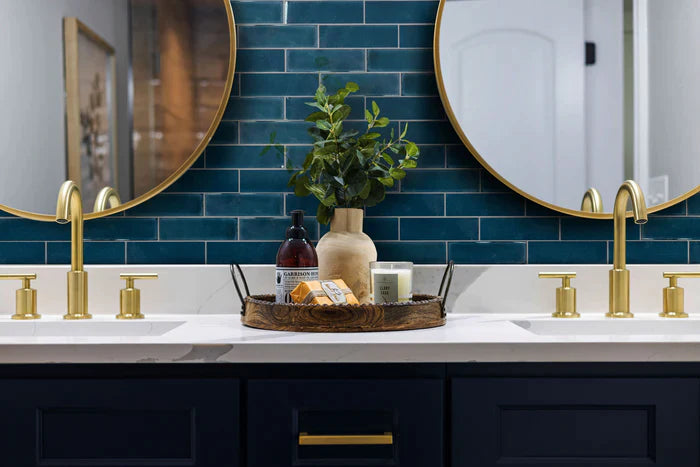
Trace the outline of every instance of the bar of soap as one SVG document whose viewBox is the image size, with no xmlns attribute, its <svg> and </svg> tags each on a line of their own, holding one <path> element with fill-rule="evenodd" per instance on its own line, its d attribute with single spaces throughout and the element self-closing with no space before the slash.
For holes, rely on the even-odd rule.
<svg viewBox="0 0 700 467">
<path fill-rule="evenodd" d="M 291 296 L 294 303 L 305 304 L 335 305 L 342 304 L 360 304 L 351 290 L 342 279 L 335 279 L 333 280 L 311 281 L 306 281 L 299 283 L 291 293 Z"/>
</svg>

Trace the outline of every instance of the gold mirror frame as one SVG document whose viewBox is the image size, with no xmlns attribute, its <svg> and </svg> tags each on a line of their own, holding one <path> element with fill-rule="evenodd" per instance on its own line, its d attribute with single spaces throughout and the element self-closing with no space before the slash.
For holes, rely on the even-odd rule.
<svg viewBox="0 0 700 467">
<path fill-rule="evenodd" d="M 531 195 L 512 184 L 491 167 L 471 143 L 457 120 L 448 99 L 445 88 L 440 63 L 440 47 L 439 42 L 442 16 L 444 11 L 446 0 L 440 0 L 435 23 L 433 43 L 433 57 L 437 86 L 442 103 L 449 120 L 459 137 L 468 150 L 483 167 L 502 183 L 515 192 L 529 200 L 557 212 L 579 217 L 595 219 L 613 219 L 613 213 L 600 213 L 588 212 L 561 207 L 545 201 Z M 649 208 L 647 212 L 652 213 L 658 212 L 679 203 L 700 192 L 700 184 L 696 188 L 666 202 Z"/>
<path fill-rule="evenodd" d="M 228 73 L 221 102 L 210 126 L 207 132 L 193 152 L 177 170 L 157 186 L 146 193 L 117 207 L 98 212 L 92 212 L 85 215 L 84 220 L 95 219 L 105 217 L 119 213 L 143 203 L 158 195 L 176 181 L 196 162 L 210 142 L 221 121 L 230 97 L 234 77 L 236 57 L 236 44 L 235 21 L 230 0 L 221 0 L 226 12 L 229 29 L 229 36 L 230 40 Z M 55 215 L 42 214 L 16 209 L 0 204 L 0 210 L 19 217 L 46 222 L 56 222 Z"/>
</svg>

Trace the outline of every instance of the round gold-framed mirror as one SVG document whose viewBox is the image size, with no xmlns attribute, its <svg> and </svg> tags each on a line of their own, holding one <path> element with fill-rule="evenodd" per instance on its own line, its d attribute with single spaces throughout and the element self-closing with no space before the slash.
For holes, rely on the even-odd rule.
<svg viewBox="0 0 700 467">
<path fill-rule="evenodd" d="M 691 59 L 700 10 L 697 1 L 629 0 L 440 0 L 434 32 L 434 63 L 438 90 L 448 117 L 460 139 L 481 165 L 504 185 L 533 202 L 557 212 L 586 218 L 611 219 L 615 193 L 625 179 L 634 179 L 643 187 L 650 213 L 664 210 L 700 192 L 700 117 L 696 111 L 700 96 L 700 60 Z"/>
<path fill-rule="evenodd" d="M 0 59 L 11 73 L 0 73 L 0 100 L 8 103 L 0 113 L 4 147 L 0 152 L 5 174 L 0 176 L 0 210 L 20 217 L 53 223 L 58 190 L 63 180 L 72 179 L 82 188 L 86 220 L 113 215 L 143 203 L 170 187 L 195 163 L 212 139 L 224 115 L 233 85 L 236 56 L 235 22 L 230 0 L 11 0 L 2 5 L 6 13 L 0 23 L 5 40 L 0 42 Z M 100 203 L 104 210 L 92 211 Z"/>
</svg>

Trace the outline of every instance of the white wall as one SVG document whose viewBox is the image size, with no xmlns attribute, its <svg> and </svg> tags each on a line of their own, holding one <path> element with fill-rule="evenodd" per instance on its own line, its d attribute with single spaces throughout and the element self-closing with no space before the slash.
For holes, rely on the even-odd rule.
<svg viewBox="0 0 700 467">
<path fill-rule="evenodd" d="M 700 181 L 700 89 L 698 78 L 700 74 L 700 57 L 696 49 L 700 41 L 700 3 L 696 0 L 650 0 L 649 5 L 648 25 L 649 29 L 650 143 L 650 177 L 669 175 L 669 194 L 673 198 L 695 187 Z"/>
<path fill-rule="evenodd" d="M 0 130 L 0 204 L 35 212 L 54 213 L 58 189 L 67 176 L 66 168 L 62 17 L 75 16 L 107 40 L 117 51 L 117 92 L 119 132 L 118 141 L 120 154 L 129 154 L 128 107 L 128 2 L 124 0 L 3 0 L 0 15 Z M 119 178 L 129 178 L 126 172 Z"/>
</svg>

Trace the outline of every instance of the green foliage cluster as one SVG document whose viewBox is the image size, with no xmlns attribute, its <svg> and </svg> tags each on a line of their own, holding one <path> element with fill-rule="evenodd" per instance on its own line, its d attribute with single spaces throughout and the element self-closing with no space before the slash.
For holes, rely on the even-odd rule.
<svg viewBox="0 0 700 467">
<path fill-rule="evenodd" d="M 388 117 L 381 117 L 378 105 L 373 101 L 371 110 L 365 109 L 366 129 L 363 134 L 354 129 L 344 128 L 344 122 L 351 113 L 351 107 L 345 103 L 345 97 L 359 90 L 358 84 L 349 82 L 334 94 L 328 95 L 324 86 L 320 86 L 316 92 L 314 101 L 306 104 L 316 109 L 305 120 L 316 124 L 308 130 L 314 141 L 313 148 L 306 156 L 302 169 L 294 172 L 289 181 L 289 186 L 294 186 L 296 196 L 307 196 L 312 193 L 320 202 L 317 214 L 318 221 L 324 224 L 329 222 L 335 208 L 358 208 L 374 206 L 385 198 L 385 189 L 406 176 L 406 169 L 416 168 L 419 150 L 416 144 L 405 139 L 408 125 L 396 137 L 392 128 L 388 141 L 376 130 L 390 125 Z"/>
</svg>

